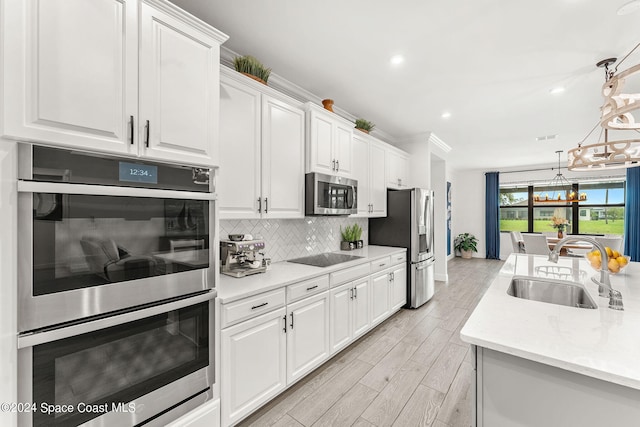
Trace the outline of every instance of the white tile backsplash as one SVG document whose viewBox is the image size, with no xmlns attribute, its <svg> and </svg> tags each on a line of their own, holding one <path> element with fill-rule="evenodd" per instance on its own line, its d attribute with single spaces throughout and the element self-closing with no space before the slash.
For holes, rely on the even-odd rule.
<svg viewBox="0 0 640 427">
<path fill-rule="evenodd" d="M 270 258 L 275 262 L 326 252 L 336 251 L 340 249 L 340 228 L 357 223 L 363 230 L 361 239 L 368 245 L 368 219 L 364 218 L 332 217 L 306 217 L 302 219 L 237 220 L 220 220 L 220 239 L 225 240 L 229 234 L 250 234 L 255 238 L 263 238 L 266 243 L 266 257 Z"/>
</svg>

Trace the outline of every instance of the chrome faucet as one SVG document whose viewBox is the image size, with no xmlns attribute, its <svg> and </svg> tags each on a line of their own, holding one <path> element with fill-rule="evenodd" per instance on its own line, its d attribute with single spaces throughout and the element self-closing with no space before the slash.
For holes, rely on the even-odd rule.
<svg viewBox="0 0 640 427">
<path fill-rule="evenodd" d="M 600 278 L 593 277 L 591 280 L 599 286 L 598 290 L 601 297 L 609 297 L 609 308 L 616 310 L 624 310 L 623 305 L 622 296 L 620 292 L 613 289 L 610 282 L 610 278 L 608 266 L 608 255 L 605 248 L 601 243 L 590 237 L 584 236 L 568 236 L 559 241 L 550 253 L 548 260 L 557 264 L 560 250 L 564 245 L 568 243 L 585 241 L 591 243 L 600 251 L 601 256 L 601 260 Z"/>
</svg>

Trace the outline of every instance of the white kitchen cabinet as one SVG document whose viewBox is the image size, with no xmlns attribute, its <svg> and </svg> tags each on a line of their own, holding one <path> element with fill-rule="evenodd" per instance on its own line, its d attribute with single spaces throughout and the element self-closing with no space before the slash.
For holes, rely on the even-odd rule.
<svg viewBox="0 0 640 427">
<path fill-rule="evenodd" d="M 390 272 L 386 269 L 385 271 L 372 275 L 371 282 L 371 325 L 373 326 L 379 323 L 388 317 L 391 312 L 389 300 L 390 290 Z"/>
<path fill-rule="evenodd" d="M 394 267 L 391 272 L 390 297 L 390 301 L 391 311 L 396 311 L 406 304 L 407 293 L 406 284 L 407 286 L 406 265 L 402 264 Z"/>
<path fill-rule="evenodd" d="M 353 178 L 358 181 L 358 212 L 356 216 L 361 217 L 377 217 L 386 216 L 386 201 L 385 158 L 385 149 L 383 145 L 372 138 L 365 135 L 359 135 L 355 133 L 353 139 Z"/>
<path fill-rule="evenodd" d="M 298 380 L 329 357 L 330 349 L 329 322 L 330 318 L 329 307 L 329 291 L 318 295 L 310 297 L 287 306 L 288 335 L 287 340 L 287 383 L 290 384 Z"/>
<path fill-rule="evenodd" d="M 220 214 L 221 219 L 278 218 L 304 218 L 304 111 L 295 105 L 295 101 L 287 102 L 265 93 L 259 84 L 232 70 L 223 67 L 220 88 L 220 160 L 221 166 L 217 186 Z"/>
<path fill-rule="evenodd" d="M 353 124 L 333 113 L 329 112 L 318 106 L 308 103 L 307 108 L 308 112 L 307 151 L 307 172 L 315 172 L 352 178 L 354 161 L 353 157 Z"/>
<path fill-rule="evenodd" d="M 331 313 L 330 326 L 331 354 L 334 354 L 345 347 L 369 329 L 370 325 L 370 290 L 369 276 L 347 283 L 331 290 L 331 305 L 330 309 Z"/>
<path fill-rule="evenodd" d="M 2 16 L 4 62 L 2 135 L 9 138 L 82 149 L 203 165 L 216 164 L 219 45 L 228 37 L 167 2 L 158 0 L 94 0 L 90 2 L 82 0 L 6 0 Z"/>
<path fill-rule="evenodd" d="M 166 427 L 220 427 L 220 399 L 210 400 L 176 420 L 166 425 Z"/>
<path fill-rule="evenodd" d="M 388 145 L 386 152 L 386 185 L 388 188 L 401 189 L 408 188 L 410 184 L 408 179 L 409 175 L 409 155 Z"/>
<path fill-rule="evenodd" d="M 287 384 L 287 342 L 285 328 L 285 308 L 281 308 L 222 330 L 221 335 L 221 384 L 222 426 L 232 425 L 279 393 Z"/>
</svg>

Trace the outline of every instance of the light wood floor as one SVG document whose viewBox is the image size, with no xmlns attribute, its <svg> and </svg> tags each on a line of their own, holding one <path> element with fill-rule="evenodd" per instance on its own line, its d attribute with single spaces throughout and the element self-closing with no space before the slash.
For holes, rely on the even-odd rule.
<svg viewBox="0 0 640 427">
<path fill-rule="evenodd" d="M 404 309 L 364 336 L 242 422 L 241 426 L 408 426 L 459 427 L 471 425 L 471 354 L 469 345 L 459 339 L 460 330 L 502 265 L 501 261 L 478 259 L 464 260 L 456 258 L 448 263 L 449 282 L 436 282 L 436 292 L 434 298 L 419 309 L 413 310 Z"/>
</svg>

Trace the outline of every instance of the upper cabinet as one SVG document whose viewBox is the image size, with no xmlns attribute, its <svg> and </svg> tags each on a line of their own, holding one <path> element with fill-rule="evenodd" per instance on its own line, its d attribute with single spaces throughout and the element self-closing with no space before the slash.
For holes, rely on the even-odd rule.
<svg viewBox="0 0 640 427">
<path fill-rule="evenodd" d="M 386 190 L 385 167 L 386 160 L 385 151 L 385 144 L 365 134 L 360 135 L 356 131 L 353 138 L 353 154 L 354 158 L 353 167 L 353 178 L 358 181 L 358 211 L 357 216 L 362 217 L 375 217 L 386 216 Z"/>
<path fill-rule="evenodd" d="M 388 188 L 399 189 L 405 189 L 410 187 L 409 178 L 409 158 L 408 154 L 391 146 L 387 146 L 386 155 L 387 162 L 386 165 L 386 180 Z"/>
<path fill-rule="evenodd" d="M 299 102 L 284 96 L 226 67 L 221 67 L 222 73 L 220 87 L 220 173 L 217 183 L 220 219 L 283 218 L 304 218 L 304 112 Z"/>
<path fill-rule="evenodd" d="M 354 164 L 353 151 L 353 124 L 333 113 L 308 102 L 307 107 L 308 114 L 307 131 L 307 172 L 318 172 L 331 175 L 336 175 L 351 178 Z"/>
<path fill-rule="evenodd" d="M 14 139 L 40 142 L 83 149 L 209 166 L 217 164 L 217 149 L 220 45 L 228 37 L 168 2 L 159 0 L 46 0 L 5 0 L 2 20 L 4 45 L 3 80 L 3 136 Z"/>
</svg>

